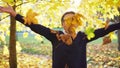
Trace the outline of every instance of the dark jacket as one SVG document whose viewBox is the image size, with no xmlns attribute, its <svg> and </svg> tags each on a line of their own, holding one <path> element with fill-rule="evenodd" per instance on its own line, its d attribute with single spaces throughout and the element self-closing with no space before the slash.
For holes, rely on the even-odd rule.
<svg viewBox="0 0 120 68">
<path fill-rule="evenodd" d="M 72 45 L 68 46 L 64 43 L 61 41 L 59 41 L 54 33 L 51 33 L 50 29 L 39 24 L 35 24 L 27 25 L 26 23 L 26 26 L 30 28 L 33 31 L 43 36 L 49 40 L 52 44 L 52 50 L 53 48 L 52 55 L 52 61 L 53 59 L 52 65 L 53 63 L 52 68 L 65 68 L 66 63 L 69 67 L 70 68 L 87 68 L 86 57 L 86 47 L 87 43 L 94 40 L 100 38 L 98 37 L 102 37 L 115 30 L 120 29 L 120 23 L 117 24 L 114 24 L 109 26 L 107 29 L 103 28 L 102 28 L 95 30 L 94 35 L 95 33 L 95 37 L 89 40 L 87 39 L 86 34 L 80 31 L 77 34 L 77 36 L 73 41 Z M 18 14 L 17 14 L 15 18 L 17 20 L 21 22 L 22 23 L 24 23 L 23 16 L 22 16 Z M 61 31 L 58 32 L 61 34 L 63 34 L 63 32 Z"/>
</svg>

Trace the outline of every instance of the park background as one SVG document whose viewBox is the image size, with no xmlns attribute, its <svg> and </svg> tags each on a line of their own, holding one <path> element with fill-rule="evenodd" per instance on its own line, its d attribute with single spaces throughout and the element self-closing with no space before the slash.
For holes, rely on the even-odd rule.
<svg viewBox="0 0 120 68">
<path fill-rule="evenodd" d="M 0 6 L 6 6 L 6 2 L 10 4 L 16 11 L 18 13 L 24 16 L 26 16 L 27 11 L 30 9 L 32 9 L 35 13 L 36 11 L 39 15 L 37 18 L 39 22 L 39 24 L 41 24 L 52 29 L 57 30 L 63 30 L 61 27 L 61 23 L 60 21 L 61 17 L 65 12 L 70 11 L 74 11 L 79 13 L 85 16 L 86 18 L 85 22 L 83 22 L 83 25 L 77 30 L 80 30 L 89 33 L 87 33 L 89 38 L 92 38 L 94 30 L 98 28 L 106 27 L 106 29 L 108 25 L 114 24 L 120 22 L 119 19 L 119 9 L 120 1 L 118 0 L 10 0 L 4 1 L 6 0 L 0 0 Z M 17 23 L 11 16 L 10 18 L 9 14 L 4 13 L 0 13 L 0 68 L 47 68 L 52 68 L 52 59 L 51 61 L 52 55 L 52 46 L 50 42 L 42 36 L 39 35 L 33 32 L 27 27 L 17 21 Z M 103 43 L 107 43 L 108 42 L 103 41 L 103 39 L 104 37 L 98 39 L 92 42 L 88 43 L 87 48 L 87 60 L 88 68 L 119 68 L 120 66 L 120 54 L 119 49 L 120 51 L 119 36 L 119 31 L 116 31 L 112 33 L 106 36 L 110 36 L 110 37 L 105 39 L 109 40 L 112 39 L 112 42 L 103 45 Z M 110 19 L 110 23 L 109 23 L 105 21 L 109 18 Z M 86 25 L 86 21 L 88 22 Z M 11 53 L 12 55 L 9 54 Z M 11 58 L 11 62 L 10 60 Z"/>
</svg>

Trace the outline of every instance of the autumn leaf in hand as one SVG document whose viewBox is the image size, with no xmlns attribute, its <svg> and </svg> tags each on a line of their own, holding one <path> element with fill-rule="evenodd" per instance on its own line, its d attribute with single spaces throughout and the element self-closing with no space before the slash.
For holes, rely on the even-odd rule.
<svg viewBox="0 0 120 68">
<path fill-rule="evenodd" d="M 38 24 L 38 20 L 34 17 L 38 16 L 38 14 L 32 11 L 34 10 L 30 9 L 29 9 L 26 15 L 27 16 L 23 18 L 24 20 L 24 24 L 28 24 L 29 25 L 34 24 Z"/>
</svg>

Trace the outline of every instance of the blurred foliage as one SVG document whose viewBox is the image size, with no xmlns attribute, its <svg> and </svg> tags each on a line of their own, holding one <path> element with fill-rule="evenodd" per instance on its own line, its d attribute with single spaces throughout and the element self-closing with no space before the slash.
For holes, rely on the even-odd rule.
<svg viewBox="0 0 120 68">
<path fill-rule="evenodd" d="M 113 1 L 109 0 L 83 0 L 79 1 L 75 0 L 43 0 L 45 1 L 39 0 L 15 0 L 15 2 L 12 0 L 0 0 L 0 2 L 2 6 L 6 6 L 6 3 L 13 4 L 15 4 L 17 6 L 16 9 L 17 13 L 22 14 L 24 17 L 30 8 L 31 9 L 35 11 L 35 12 L 39 14 L 40 15 L 36 17 L 38 20 L 39 24 L 41 24 L 47 27 L 52 28 L 61 28 L 61 23 L 60 19 L 63 14 L 67 11 L 74 11 L 83 15 L 84 17 L 85 15 L 86 21 L 85 19 L 82 25 L 79 30 L 85 31 L 87 35 L 88 39 L 92 39 L 90 38 L 94 37 L 94 33 L 93 33 L 94 31 L 90 32 L 90 30 L 86 28 L 92 27 L 91 28 L 95 29 L 103 27 L 107 28 L 109 23 L 106 21 L 109 19 L 114 19 L 114 16 L 118 16 L 119 15 L 118 8 L 120 5 L 120 0 L 111 0 Z M 8 23 L 5 25 L 9 28 L 9 26 L 7 26 L 9 23 L 8 14 L 4 13 L 2 14 L 0 14 L 1 18 L 1 23 L 4 24 L 5 24 L 4 22 Z M 17 31 L 23 31 L 21 30 L 27 31 L 31 30 L 28 28 L 24 28 L 26 26 L 24 26 L 19 23 L 17 23 Z M 110 35 L 112 39 L 115 38 L 114 33 L 111 33 Z M 6 35 L 7 31 L 9 31 L 9 29 L 5 30 L 5 29 L 2 28 L 1 30 L 3 30 Z M 27 37 L 27 35 L 25 32 L 25 36 Z M 36 19 L 35 19 L 35 21 L 38 21 Z M 36 22 L 34 22 L 36 23 L 38 22 Z M 21 28 L 22 26 L 23 28 Z"/>
<path fill-rule="evenodd" d="M 39 0 L 15 0 L 15 2 L 12 0 L 2 0 L 0 1 L 1 5 L 5 6 L 6 4 L 4 3 L 15 4 L 17 6 L 16 11 L 24 16 L 25 16 L 27 11 L 30 9 L 32 9 L 40 15 L 36 17 L 38 18 L 37 19 L 39 19 L 39 24 L 41 24 L 47 27 L 54 28 L 58 28 L 58 27 L 60 28 L 61 26 L 60 19 L 64 12 L 65 13 L 67 11 L 74 11 L 78 13 L 82 14 L 87 18 L 85 22 L 82 23 L 84 23 L 81 28 L 84 28 L 82 29 L 78 29 L 81 30 L 89 32 L 89 29 L 88 31 L 87 27 L 89 28 L 90 27 L 96 29 L 96 28 L 105 27 L 109 27 L 105 25 L 107 24 L 108 25 L 107 19 L 114 19 L 114 16 L 118 16 L 119 15 L 118 8 L 120 5 L 120 0 L 103 0 L 105 1 L 101 0 L 83 0 L 79 1 L 75 0 L 43 0 L 45 1 Z M 93 32 L 87 33 L 86 34 L 88 35 L 88 39 L 92 39 L 90 38 L 94 37 L 93 30 Z M 19 28 L 19 27 L 23 26 L 19 24 L 18 26 L 17 24 L 17 30 L 27 30 L 23 28 Z M 1 19 L 3 19 L 8 15 L 6 14 L 2 14 L 1 17 Z M 109 35 L 113 37 L 110 38 L 113 38 L 114 33 L 113 35 Z M 38 20 L 34 20 L 36 21 Z M 38 22 L 34 22 L 36 23 Z M 6 34 L 6 31 L 5 32 Z"/>
</svg>

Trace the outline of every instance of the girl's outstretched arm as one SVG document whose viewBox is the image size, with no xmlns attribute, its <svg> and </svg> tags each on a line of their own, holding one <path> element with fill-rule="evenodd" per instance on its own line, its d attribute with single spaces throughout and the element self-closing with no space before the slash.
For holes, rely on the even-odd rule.
<svg viewBox="0 0 120 68">
<path fill-rule="evenodd" d="M 45 37 L 49 40 L 52 41 L 56 40 L 56 35 L 52 34 L 49 28 L 43 26 L 39 24 L 30 24 L 32 25 L 25 24 L 26 26 L 31 28 L 32 32 L 33 30 L 34 32 L 39 34 Z M 15 19 L 23 24 L 24 24 L 24 21 L 23 16 L 20 15 L 16 13 L 10 5 L 6 6 L 8 7 L 4 7 L 0 6 L 0 12 L 3 12 L 8 13 L 15 18 Z"/>
<path fill-rule="evenodd" d="M 89 42 L 99 38 L 104 36 L 108 34 L 113 31 L 120 29 L 120 23 L 115 24 L 109 25 L 107 29 L 103 28 L 102 28 L 95 30 L 94 35 L 95 33 L 95 37 L 89 40 L 87 38 L 87 42 Z"/>
</svg>

